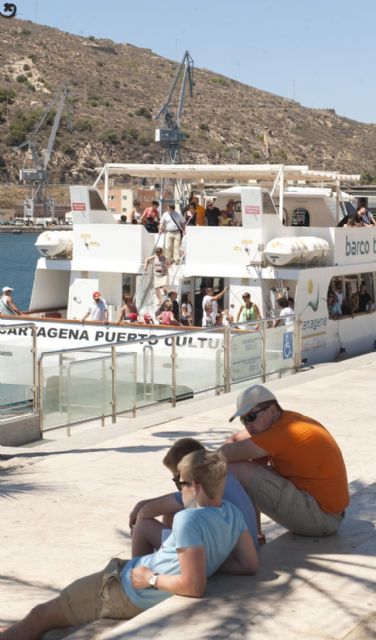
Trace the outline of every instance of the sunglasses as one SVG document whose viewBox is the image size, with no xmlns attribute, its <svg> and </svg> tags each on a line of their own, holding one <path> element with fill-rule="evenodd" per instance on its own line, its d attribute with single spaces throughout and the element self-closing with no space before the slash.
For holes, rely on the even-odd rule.
<svg viewBox="0 0 376 640">
<path fill-rule="evenodd" d="M 259 409 L 258 411 L 252 412 L 249 413 L 241 417 L 240 418 L 241 423 L 244 425 L 247 423 L 252 422 L 254 422 L 260 412 L 264 411 L 266 409 Z"/>
<path fill-rule="evenodd" d="M 172 480 L 176 486 L 176 487 L 180 493 L 182 490 L 183 486 L 191 486 L 192 484 L 192 482 L 191 482 L 180 480 L 180 476 L 179 475 L 172 477 Z"/>
</svg>

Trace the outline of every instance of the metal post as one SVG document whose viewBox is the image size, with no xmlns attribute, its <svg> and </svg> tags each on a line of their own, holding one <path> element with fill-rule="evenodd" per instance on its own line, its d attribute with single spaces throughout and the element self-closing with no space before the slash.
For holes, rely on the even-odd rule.
<svg viewBox="0 0 376 640">
<path fill-rule="evenodd" d="M 262 381 L 265 382 L 266 378 L 266 337 L 267 321 L 263 319 L 262 322 L 262 334 L 261 338 L 262 344 Z"/>
<path fill-rule="evenodd" d="M 101 359 L 102 377 L 102 383 L 101 387 L 102 391 L 102 405 L 101 426 L 104 427 L 105 425 L 106 405 L 106 357 L 105 357 Z"/>
<path fill-rule="evenodd" d="M 299 316 L 295 316 L 295 321 L 294 325 L 295 331 L 295 340 L 294 361 L 294 365 L 295 373 L 299 373 L 301 366 L 301 329 L 302 321 L 299 314 Z"/>
<path fill-rule="evenodd" d="M 339 221 L 340 201 L 341 196 L 340 189 L 340 183 L 338 177 L 336 180 L 336 224 L 337 226 Z"/>
<path fill-rule="evenodd" d="M 111 350 L 111 370 L 112 376 L 111 374 L 112 388 L 112 424 L 116 423 L 117 404 L 116 385 L 116 372 L 117 374 L 116 365 L 116 347 L 112 345 Z"/>
<path fill-rule="evenodd" d="M 171 382 L 172 384 L 171 391 L 171 404 L 174 408 L 176 405 L 176 362 L 177 358 L 176 351 L 176 336 L 172 336 L 171 353 L 172 374 L 172 378 Z"/>
<path fill-rule="evenodd" d="M 229 326 L 225 326 L 224 329 L 224 392 L 228 394 L 231 390 L 231 334 Z"/>
<path fill-rule="evenodd" d="M 137 355 L 133 353 L 134 378 L 135 390 L 133 403 L 132 416 L 136 418 L 137 398 Z"/>
<path fill-rule="evenodd" d="M 43 367 L 42 369 L 43 353 L 39 359 L 38 366 L 39 376 L 38 374 L 39 384 L 39 405 L 40 425 L 40 429 L 43 437 L 44 425 L 44 402 L 43 383 L 44 385 L 43 376 Z"/>
<path fill-rule="evenodd" d="M 33 366 L 33 414 L 38 412 L 38 377 L 37 354 L 37 349 L 36 328 L 34 324 L 32 327 L 32 344 Z"/>
<path fill-rule="evenodd" d="M 70 437 L 71 435 L 70 423 L 71 415 L 71 408 L 70 401 L 71 395 L 70 391 L 71 383 L 71 363 L 68 363 L 67 368 L 67 400 L 66 398 L 67 406 L 67 436 Z"/>
<path fill-rule="evenodd" d="M 143 399 L 147 400 L 148 397 L 154 400 L 154 348 L 150 345 L 145 345 L 143 348 L 143 382 L 144 380 L 143 389 Z M 150 364 L 150 382 L 148 382 L 147 375 L 149 362 Z M 149 391 L 147 390 L 149 384 Z M 150 359 L 148 356 L 149 353 Z"/>
</svg>

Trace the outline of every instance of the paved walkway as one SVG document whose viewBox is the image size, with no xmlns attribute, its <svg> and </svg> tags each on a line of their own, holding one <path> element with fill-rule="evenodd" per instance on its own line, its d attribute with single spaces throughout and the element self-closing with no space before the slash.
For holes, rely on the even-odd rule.
<svg viewBox="0 0 376 640">
<path fill-rule="evenodd" d="M 373 404 L 376 354 L 371 354 L 352 360 L 326 365 L 268 384 L 275 391 L 282 406 L 306 413 L 323 422 L 335 436 L 343 452 L 348 471 L 352 502 L 339 534 L 327 539 L 293 537 L 266 519 L 265 526 L 268 543 L 261 550 L 261 569 L 257 577 L 216 577 L 210 580 L 207 597 L 199 601 L 175 596 L 131 621 L 119 624 L 113 622 L 62 633 L 49 634 L 48 638 L 131 638 L 196 639 L 266 640 L 274 636 L 279 640 L 368 640 L 376 635 L 376 535 L 376 434 Z M 67 438 L 64 430 L 48 432 L 43 442 L 18 449 L 0 447 L 0 500 L 2 531 L 0 558 L 0 626 L 16 620 L 39 601 L 53 596 L 63 586 L 77 577 L 98 570 L 113 555 L 128 556 L 130 547 L 128 515 L 136 500 L 173 490 L 172 482 L 161 461 L 167 449 L 177 437 L 191 435 L 214 447 L 220 444 L 231 431 L 239 426 L 228 423 L 237 395 L 238 391 L 216 398 L 212 396 L 178 404 L 175 409 L 163 406 L 142 413 L 136 418 L 121 418 L 118 423 L 101 428 L 98 422 L 76 427 L 71 438 Z"/>
</svg>

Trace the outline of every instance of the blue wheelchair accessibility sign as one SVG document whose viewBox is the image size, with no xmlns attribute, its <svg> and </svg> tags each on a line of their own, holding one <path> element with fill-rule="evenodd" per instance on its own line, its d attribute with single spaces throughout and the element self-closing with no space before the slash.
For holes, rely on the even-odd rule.
<svg viewBox="0 0 376 640">
<path fill-rule="evenodd" d="M 294 336 L 293 332 L 287 332 L 283 334 L 283 359 L 289 359 L 293 357 L 294 353 L 294 349 L 293 340 Z"/>
</svg>

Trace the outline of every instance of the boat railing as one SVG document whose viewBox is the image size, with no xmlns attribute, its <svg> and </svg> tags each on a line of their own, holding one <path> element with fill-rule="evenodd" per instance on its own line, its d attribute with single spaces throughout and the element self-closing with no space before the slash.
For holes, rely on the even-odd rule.
<svg viewBox="0 0 376 640">
<path fill-rule="evenodd" d="M 212 327 L 162 333 L 155 328 L 142 338 L 124 343 L 114 343 L 42 353 L 38 365 L 39 376 L 41 425 L 43 430 L 65 426 L 69 435 L 72 425 L 92 419 L 101 419 L 103 427 L 107 416 L 115 422 L 118 414 L 128 413 L 134 416 L 139 409 L 161 402 L 170 402 L 173 407 L 179 400 L 188 399 L 199 393 L 213 391 L 217 394 L 229 392 L 234 385 L 256 379 L 263 380 L 297 372 L 300 366 L 300 331 L 299 322 L 296 317 L 293 324 L 274 327 L 272 319 L 266 318 L 254 323 L 238 323 L 223 327 Z"/>
<path fill-rule="evenodd" d="M 18 322 L 10 324 L 2 324 L 0 330 L 0 423 L 28 415 L 36 416 L 38 412 L 38 375 L 36 343 L 36 328 L 34 324 L 29 322 Z"/>
</svg>

